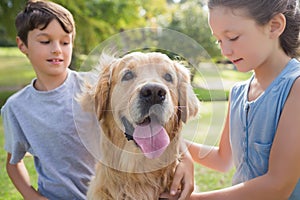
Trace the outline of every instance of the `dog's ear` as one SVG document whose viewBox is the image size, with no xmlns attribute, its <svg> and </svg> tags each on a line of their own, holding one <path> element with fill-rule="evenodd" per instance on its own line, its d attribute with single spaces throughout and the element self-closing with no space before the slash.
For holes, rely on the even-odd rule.
<svg viewBox="0 0 300 200">
<path fill-rule="evenodd" d="M 96 114 L 97 114 L 99 121 L 104 115 L 106 110 L 107 111 L 108 110 L 111 82 L 112 72 L 117 60 L 115 57 L 104 53 L 104 54 L 101 55 L 100 60 L 100 74 L 98 82 L 95 91 L 95 98 L 94 96 Z"/>
<path fill-rule="evenodd" d="M 108 108 L 108 104 L 110 88 L 110 76 L 111 76 L 110 72 L 110 68 L 109 66 L 105 66 L 101 72 L 100 75 L 95 91 L 95 98 L 94 96 L 95 107 L 96 113 L 99 120 L 104 116 L 105 112 Z"/>
<path fill-rule="evenodd" d="M 190 73 L 188 69 L 181 64 L 175 61 L 175 66 L 177 74 L 178 80 L 179 110 L 180 108 L 181 114 L 181 119 L 185 124 L 189 118 L 196 117 L 198 113 L 199 109 L 199 101 L 194 92 L 190 81 Z"/>
<path fill-rule="evenodd" d="M 113 61 L 116 60 L 113 56 L 110 56 L 106 54 L 102 54 L 100 57 L 99 64 L 96 69 L 92 72 L 90 72 L 97 76 L 96 77 L 94 83 L 95 84 L 85 83 L 83 91 L 77 98 L 77 99 L 80 103 L 84 111 L 91 112 L 96 112 L 96 114 L 98 118 L 98 120 L 101 120 L 105 112 L 108 108 L 108 103 L 110 89 L 112 65 Z"/>
</svg>

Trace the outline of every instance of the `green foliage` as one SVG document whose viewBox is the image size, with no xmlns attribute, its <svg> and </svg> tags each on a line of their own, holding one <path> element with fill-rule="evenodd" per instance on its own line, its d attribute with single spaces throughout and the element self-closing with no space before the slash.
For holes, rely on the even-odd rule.
<svg viewBox="0 0 300 200">
<path fill-rule="evenodd" d="M 175 4 L 176 8 L 173 9 L 171 21 L 168 26 L 168 28 L 178 31 L 187 35 L 192 38 L 205 49 L 210 57 L 216 57 L 214 56 L 220 57 L 220 50 L 215 43 L 215 39 L 212 37 L 207 18 L 208 14 L 206 10 L 203 9 L 201 1 L 199 2 L 195 0 L 193 1 L 187 1 L 181 4 Z"/>
<path fill-rule="evenodd" d="M 0 48 L 0 92 L 0 108 L 8 97 L 12 94 L 17 90 L 30 83 L 30 81 L 36 76 L 27 58 L 20 52 L 18 48 Z M 200 101 L 223 101 L 228 99 L 229 91 L 230 87 L 225 87 L 225 91 L 221 89 L 207 89 L 199 87 L 194 87 L 194 91 L 197 95 Z M 224 81 L 229 80 L 233 82 L 236 81 L 241 81 L 246 79 L 250 77 L 252 73 L 241 73 L 234 70 L 220 69 L 220 78 L 218 74 L 213 73 L 211 74 L 206 74 L 206 78 L 212 78 L 223 79 Z M 195 82 L 197 82 L 200 76 L 196 74 Z M 169 53 L 167 52 L 161 51 L 164 53 Z"/>
<path fill-rule="evenodd" d="M 0 110 L 1 108 L 9 97 L 16 92 L 14 91 L 0 91 Z"/>
<path fill-rule="evenodd" d="M 176 30 L 187 35 L 192 38 L 204 48 L 211 57 L 220 57 L 220 52 L 211 35 L 207 21 L 207 11 L 203 9 L 203 0 L 193 0 L 189 1 L 183 0 L 179 3 L 175 3 L 171 0 L 91 0 L 87 1 L 83 0 L 52 0 L 62 5 L 71 11 L 75 18 L 77 33 L 74 52 L 76 58 L 81 54 L 88 54 L 99 44 L 113 35 L 121 31 L 135 28 L 150 27 L 162 27 Z M 26 0 L 2 0 L 0 3 L 0 46 L 9 45 L 15 45 L 15 39 L 16 33 L 14 25 L 14 21 L 17 14 L 25 5 Z"/>
<path fill-rule="evenodd" d="M 26 0 L 1 0 L 0 3 L 0 46 L 11 46 L 15 44 L 15 39 L 16 33 L 14 25 L 14 21 L 17 14 L 23 7 L 24 3 L 25 5 Z"/>
<path fill-rule="evenodd" d="M 127 0 L 117 0 L 113 1 L 109 0 L 92 0 L 88 1 L 76 0 L 53 0 L 56 2 L 64 6 L 70 10 L 73 14 L 75 19 L 77 31 L 77 37 L 75 43 L 75 51 L 81 53 L 87 54 L 92 50 L 99 44 L 109 37 L 122 31 L 128 29 L 139 27 L 144 27 L 146 24 L 146 19 L 147 9 L 153 11 L 150 6 L 154 5 L 149 3 L 152 1 L 134 0 L 129 1 Z M 145 15 L 141 17 L 141 10 L 145 10 Z M 143 8 L 148 5 L 149 4 L 149 8 Z M 160 6 L 163 4 L 159 4 Z"/>
</svg>

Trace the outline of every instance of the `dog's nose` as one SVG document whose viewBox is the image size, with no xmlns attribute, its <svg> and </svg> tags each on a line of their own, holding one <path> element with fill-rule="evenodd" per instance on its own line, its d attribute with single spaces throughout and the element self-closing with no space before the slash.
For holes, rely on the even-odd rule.
<svg viewBox="0 0 300 200">
<path fill-rule="evenodd" d="M 140 92 L 140 98 L 148 103 L 153 104 L 162 104 L 166 97 L 166 91 L 164 88 L 157 84 L 148 84 L 144 86 L 143 86 Z"/>
</svg>

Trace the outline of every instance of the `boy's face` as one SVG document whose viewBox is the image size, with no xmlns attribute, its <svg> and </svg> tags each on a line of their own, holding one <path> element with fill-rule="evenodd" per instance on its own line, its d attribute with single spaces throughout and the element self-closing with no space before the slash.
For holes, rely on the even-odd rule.
<svg viewBox="0 0 300 200">
<path fill-rule="evenodd" d="M 17 37 L 17 42 L 20 49 L 23 53 L 27 55 L 37 75 L 38 79 L 43 78 L 59 76 L 66 76 L 68 66 L 69 66 L 71 61 L 73 44 L 72 43 L 72 35 L 65 32 L 60 25 L 57 20 L 52 20 L 45 29 L 41 30 L 37 28 L 33 30 L 28 32 L 28 39 L 27 46 Z"/>
</svg>

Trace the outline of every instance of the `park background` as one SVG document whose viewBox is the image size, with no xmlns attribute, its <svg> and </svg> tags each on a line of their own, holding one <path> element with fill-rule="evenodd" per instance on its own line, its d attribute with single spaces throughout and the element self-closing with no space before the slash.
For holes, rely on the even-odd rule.
<svg viewBox="0 0 300 200">
<path fill-rule="evenodd" d="M 187 124 L 183 131 L 184 138 L 211 145 L 217 145 L 221 128 L 223 124 L 227 106 L 228 94 L 230 89 L 235 82 L 242 81 L 251 76 L 251 73 L 242 74 L 236 71 L 233 65 L 221 56 L 219 48 L 211 34 L 207 21 L 207 9 L 203 0 L 87 0 L 52 0 L 70 10 L 74 17 L 76 24 L 76 36 L 73 59 L 71 67 L 76 70 L 82 63 L 90 52 L 99 44 L 114 35 L 124 31 L 139 28 L 149 27 L 154 29 L 161 28 L 165 28 L 180 32 L 193 39 L 205 49 L 210 57 L 203 60 L 203 64 L 210 66 L 217 66 L 218 73 L 207 74 L 204 78 L 197 74 L 194 74 L 193 84 L 195 92 L 201 102 L 201 108 L 199 117 Z M 14 21 L 17 14 L 24 6 L 26 2 L 25 0 L 1 0 L 0 5 L 0 109 L 8 97 L 29 83 L 35 76 L 34 72 L 31 67 L 27 59 L 16 47 L 15 39 L 16 33 L 14 25 Z M 207 191 L 226 187 L 231 185 L 231 179 L 234 169 L 227 173 L 216 172 L 212 170 L 199 165 L 195 165 L 195 181 L 199 191 Z M 0 117 L 0 200 L 15 200 L 22 199 L 8 177 L 5 169 L 6 157 L 6 153 L 3 148 L 5 139 L 4 136 L 1 115 Z M 25 163 L 31 176 L 32 185 L 36 187 L 37 176 L 34 169 L 33 160 L 31 156 L 26 156 Z M 209 88 L 203 86 L 204 79 L 220 81 L 223 83 L 221 86 Z"/>
</svg>

